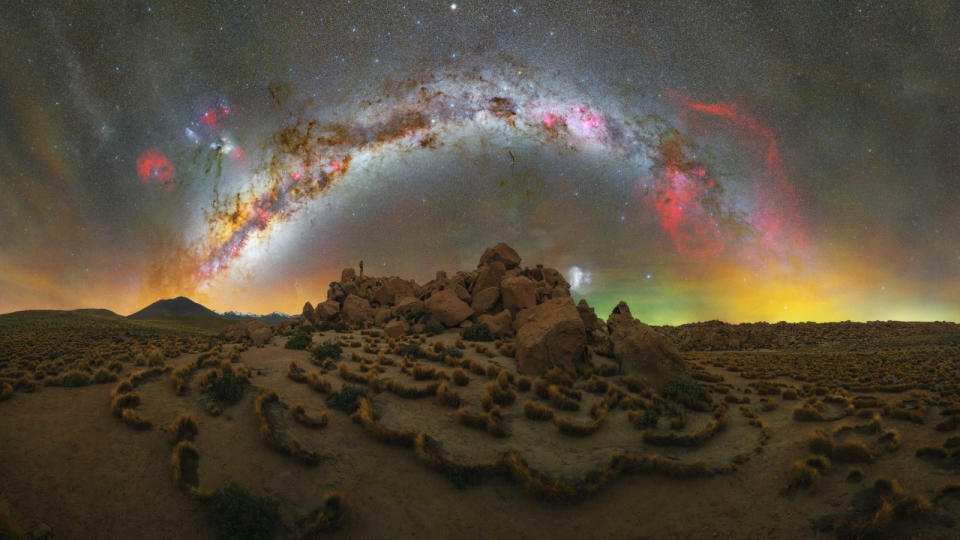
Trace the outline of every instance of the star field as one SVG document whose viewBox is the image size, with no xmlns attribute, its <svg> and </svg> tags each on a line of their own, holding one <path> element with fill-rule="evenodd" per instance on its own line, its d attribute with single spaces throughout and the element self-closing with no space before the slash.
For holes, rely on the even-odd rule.
<svg viewBox="0 0 960 540">
<path fill-rule="evenodd" d="M 32 308 L 106 307 L 126 314 L 157 298 L 184 294 L 217 309 L 297 312 L 305 300 L 318 301 L 342 268 L 363 259 L 371 273 L 430 280 L 437 269 L 472 268 L 482 248 L 504 240 L 520 251 L 525 263 L 555 265 L 600 314 L 626 299 L 637 317 L 654 324 L 704 320 L 960 320 L 960 105 L 960 22 L 948 7 L 859 4 L 823 7 L 797 4 L 569 2 L 337 2 L 314 3 L 173 2 L 75 7 L 55 2 L 20 2 L 7 8 L 0 24 L 0 312 Z"/>
</svg>

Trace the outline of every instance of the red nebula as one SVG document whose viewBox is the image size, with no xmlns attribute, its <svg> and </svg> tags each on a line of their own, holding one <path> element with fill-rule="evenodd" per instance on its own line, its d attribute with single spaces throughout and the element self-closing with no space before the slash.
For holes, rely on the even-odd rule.
<svg viewBox="0 0 960 540">
<path fill-rule="evenodd" d="M 655 209 L 661 226 L 668 234 L 679 252 L 698 258 L 720 255 L 726 245 L 721 235 L 718 223 L 702 202 L 707 196 L 707 190 L 714 185 L 713 179 L 705 178 L 705 171 L 700 167 L 694 176 L 681 169 L 678 163 L 668 162 L 659 188 L 655 192 Z"/>
<path fill-rule="evenodd" d="M 144 184 L 149 184 L 151 180 L 155 180 L 159 184 L 167 186 L 168 190 L 172 188 L 172 183 L 176 173 L 175 167 L 168 157 L 163 154 L 158 148 L 151 148 L 142 152 L 137 159 L 136 166 L 138 175 Z"/>
<path fill-rule="evenodd" d="M 783 255 L 787 250 L 794 251 L 805 249 L 809 242 L 801 216 L 800 199 L 788 176 L 785 166 L 780 155 L 776 138 L 770 128 L 742 110 L 741 106 L 734 103 L 702 103 L 671 92 L 670 97 L 692 112 L 723 118 L 730 121 L 749 140 L 756 141 L 763 158 L 763 168 L 754 175 L 753 198 L 753 208 L 747 220 L 757 231 L 761 247 Z"/>
</svg>

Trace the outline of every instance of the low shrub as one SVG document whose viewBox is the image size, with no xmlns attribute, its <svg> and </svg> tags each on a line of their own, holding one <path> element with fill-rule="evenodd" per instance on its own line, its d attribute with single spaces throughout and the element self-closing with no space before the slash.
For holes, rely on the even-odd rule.
<svg viewBox="0 0 960 540">
<path fill-rule="evenodd" d="M 492 341 L 493 337 L 487 324 L 483 323 L 475 324 L 463 329 L 461 333 L 462 338 L 467 341 L 486 342 Z"/>
<path fill-rule="evenodd" d="M 326 401 L 327 405 L 331 408 L 350 414 L 354 413 L 357 409 L 359 405 L 358 400 L 361 396 L 365 396 L 366 392 L 364 389 L 349 385 L 344 385 L 339 392 L 329 394 Z"/>
<path fill-rule="evenodd" d="M 325 341 L 312 350 L 312 353 L 315 359 L 321 361 L 326 359 L 339 360 L 342 354 L 342 348 L 338 343 L 330 341 Z"/>
<path fill-rule="evenodd" d="M 312 343 L 312 337 L 310 333 L 301 327 L 293 336 L 288 339 L 285 345 L 285 349 L 302 350 L 306 350 Z"/>
<path fill-rule="evenodd" d="M 247 380 L 234 374 L 231 370 L 213 378 L 210 381 L 209 391 L 213 399 L 222 403 L 234 403 L 240 399 L 247 384 Z"/>
<path fill-rule="evenodd" d="M 225 488 L 215 491 L 205 503 L 205 516 L 219 538 L 228 539 L 235 539 L 239 538 L 257 540 L 272 538 L 281 522 L 278 502 L 272 498 L 256 496 L 231 482 Z"/>
</svg>

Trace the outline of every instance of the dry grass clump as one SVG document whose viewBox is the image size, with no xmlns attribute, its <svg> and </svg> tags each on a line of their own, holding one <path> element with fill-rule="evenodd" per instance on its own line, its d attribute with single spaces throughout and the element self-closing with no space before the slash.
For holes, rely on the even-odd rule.
<svg viewBox="0 0 960 540">
<path fill-rule="evenodd" d="M 437 394 L 441 381 L 435 381 L 425 386 L 405 386 L 399 381 L 393 378 L 387 385 L 387 390 L 402 398 L 409 399 L 417 399 L 434 396 Z"/>
<path fill-rule="evenodd" d="M 174 448 L 171 458 L 172 471 L 174 483 L 180 488 L 189 491 L 196 490 L 199 484 L 198 470 L 199 460 L 199 453 L 195 446 L 189 440 L 181 440 Z"/>
<path fill-rule="evenodd" d="M 322 501 L 321 507 L 314 511 L 302 529 L 302 538 L 310 538 L 337 531 L 343 527 L 350 509 L 345 496 L 342 492 L 334 491 L 327 494 Z"/>
<path fill-rule="evenodd" d="M 547 395 L 554 407 L 558 409 L 569 411 L 578 411 L 580 408 L 580 404 L 578 400 L 576 400 L 562 392 L 560 387 L 555 384 L 548 385 Z"/>
<path fill-rule="evenodd" d="M 462 424 L 469 427 L 477 429 L 483 429 L 492 435 L 501 438 L 506 436 L 506 431 L 503 422 L 501 411 L 497 406 L 492 407 L 490 411 L 484 414 L 472 414 L 467 407 L 461 406 L 457 411 L 458 420 Z"/>
<path fill-rule="evenodd" d="M 819 470 L 815 467 L 810 465 L 804 460 L 798 460 L 792 464 L 789 475 L 789 482 L 787 490 L 802 489 L 810 489 L 815 487 L 819 484 L 821 476 Z"/>
<path fill-rule="evenodd" d="M 786 388 L 781 393 L 781 399 L 786 400 L 797 400 L 799 397 L 798 393 L 796 389 L 790 388 Z"/>
<path fill-rule="evenodd" d="M 345 361 L 341 361 L 338 366 L 339 370 L 339 374 L 341 378 L 349 382 L 361 384 L 365 384 L 367 380 L 366 376 L 362 374 L 354 372 L 348 366 Z"/>
<path fill-rule="evenodd" d="M 850 441 L 844 441 L 839 443 L 834 446 L 831 456 L 832 459 L 839 462 L 866 463 L 871 463 L 874 457 L 865 444 L 859 441 L 852 440 Z"/>
<path fill-rule="evenodd" d="M 541 377 L 538 377 L 533 380 L 532 384 L 532 388 L 539 397 L 543 399 L 550 399 L 549 392 L 550 383 L 545 379 Z"/>
<path fill-rule="evenodd" d="M 877 440 L 881 449 L 888 452 L 892 452 L 899 448 L 902 439 L 900 433 L 894 429 L 886 429 Z"/>
<path fill-rule="evenodd" d="M 287 407 L 279 399 L 276 393 L 272 391 L 261 391 L 255 400 L 254 405 L 255 414 L 258 420 L 261 439 L 269 446 L 279 453 L 293 456 L 307 465 L 315 465 L 320 462 L 321 455 L 316 451 L 305 449 L 300 442 L 277 428 L 271 420 L 269 409 L 273 407 Z"/>
<path fill-rule="evenodd" d="M 176 444 L 181 441 L 186 440 L 192 440 L 198 433 L 198 426 L 193 416 L 188 413 L 182 413 L 172 423 L 168 425 L 167 430 L 168 439 L 172 444 Z"/>
<path fill-rule="evenodd" d="M 593 375 L 587 381 L 585 385 L 585 389 L 589 392 L 594 393 L 605 393 L 609 387 L 609 383 L 605 380 Z"/>
<path fill-rule="evenodd" d="M 5 382 L 0 385 L 0 402 L 10 398 L 12 395 L 14 390 L 13 386 Z"/>
<path fill-rule="evenodd" d="M 827 419 L 820 411 L 806 404 L 804 404 L 793 410 L 793 420 L 803 422 L 818 421 L 823 421 Z"/>
<path fill-rule="evenodd" d="M 305 378 L 308 385 L 314 390 L 321 393 L 329 394 L 332 390 L 332 382 L 328 379 L 320 375 L 316 372 L 308 372 Z"/>
<path fill-rule="evenodd" d="M 554 418 L 554 422 L 561 433 L 568 436 L 581 437 L 585 437 L 596 433 L 601 426 L 606 416 L 606 410 L 601 408 L 598 417 L 595 421 L 586 423 L 579 423 L 572 421 L 569 417 L 563 416 L 558 416 Z"/>
<path fill-rule="evenodd" d="M 496 404 L 506 406 L 511 404 L 516 400 L 517 394 L 510 388 L 508 383 L 505 389 L 498 381 L 494 380 L 485 384 L 486 395 L 489 396 L 491 401 Z"/>
<path fill-rule="evenodd" d="M 308 415 L 303 405 L 297 404 L 291 410 L 293 418 L 299 423 L 307 427 L 317 429 L 325 427 L 328 423 L 328 416 L 326 412 L 321 413 L 320 417 L 315 418 Z"/>
<path fill-rule="evenodd" d="M 517 387 L 518 391 L 525 392 L 530 390 L 532 386 L 532 382 L 530 378 L 526 376 L 520 376 L 517 380 Z"/>
<path fill-rule="evenodd" d="M 437 393 L 438 401 L 443 405 L 456 408 L 460 406 L 462 400 L 460 396 L 456 391 L 449 389 L 447 382 L 443 381 L 437 389 Z"/>
<path fill-rule="evenodd" d="M 658 446 L 670 446 L 699 447 L 710 439 L 717 433 L 724 429 L 727 423 L 727 416 L 725 412 L 720 412 L 716 414 L 715 418 L 695 432 L 689 433 L 678 433 L 673 431 L 662 433 L 649 429 L 643 432 L 643 442 Z"/>
<path fill-rule="evenodd" d="M 537 421 L 545 421 L 553 419 L 554 414 L 553 410 L 549 407 L 527 399 L 524 403 L 524 413 L 527 418 Z"/>
<path fill-rule="evenodd" d="M 165 373 L 171 369 L 170 366 L 157 366 L 154 367 L 138 370 L 129 375 L 128 379 L 133 386 L 137 386 L 147 379 L 161 375 Z"/>
<path fill-rule="evenodd" d="M 417 433 L 408 431 L 391 429 L 384 426 L 378 421 L 371 403 L 365 396 L 358 397 L 358 410 L 352 414 L 353 421 L 362 425 L 367 433 L 379 440 L 386 443 L 401 446 L 412 447 Z"/>
<path fill-rule="evenodd" d="M 822 455 L 816 454 L 812 454 L 806 457 L 803 463 L 816 469 L 820 472 L 824 472 L 829 468 L 831 464 L 830 459 Z"/>
<path fill-rule="evenodd" d="M 465 386 L 469 383 L 470 379 L 464 370 L 460 368 L 455 368 L 452 373 L 452 378 L 455 383 L 460 386 Z"/>
<path fill-rule="evenodd" d="M 186 392 L 190 377 L 196 369 L 196 365 L 191 363 L 180 367 L 173 370 L 171 376 L 171 380 L 177 395 L 182 395 Z"/>
<path fill-rule="evenodd" d="M 307 371 L 297 365 L 295 361 L 291 361 L 288 367 L 287 375 L 289 379 L 299 383 L 307 383 Z"/>
<path fill-rule="evenodd" d="M 138 415 L 134 409 L 126 408 L 122 410 L 120 417 L 123 422 L 138 430 L 144 430 L 149 429 L 152 425 L 150 421 Z"/>
<path fill-rule="evenodd" d="M 808 434 L 808 444 L 809 450 L 813 453 L 828 456 L 832 455 L 834 447 L 834 442 L 832 436 L 824 430 L 817 427 Z"/>
<path fill-rule="evenodd" d="M 438 370 L 432 367 L 420 364 L 418 364 L 413 367 L 412 374 L 415 380 L 419 381 L 430 380 L 434 380 L 438 378 Z M 441 370 L 439 373 L 443 373 Z"/>
<path fill-rule="evenodd" d="M 930 515 L 932 506 L 923 496 L 906 494 L 895 479 L 878 478 L 868 493 L 868 502 L 855 509 L 851 514 L 838 517 L 834 523 L 834 531 L 839 540 L 874 538 L 885 538 L 898 521 L 919 521 Z"/>
</svg>

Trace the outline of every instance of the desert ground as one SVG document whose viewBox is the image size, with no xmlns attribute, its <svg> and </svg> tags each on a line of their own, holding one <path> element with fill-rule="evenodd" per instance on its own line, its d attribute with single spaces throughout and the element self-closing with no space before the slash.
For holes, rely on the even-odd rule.
<svg viewBox="0 0 960 540">
<path fill-rule="evenodd" d="M 492 336 L 486 324 L 439 326 L 416 322 L 431 310 L 398 319 L 402 324 L 318 320 L 312 305 L 303 316 L 273 326 L 242 324 L 214 333 L 120 321 L 109 315 L 84 312 L 30 312 L 0 316 L 4 347 L 0 372 L 0 529 L 6 537 L 105 538 L 313 538 L 331 535 L 353 538 L 903 538 L 956 538 L 960 506 L 960 385 L 960 329 L 951 323 L 703 324 L 640 329 L 673 346 L 682 363 L 681 376 L 657 378 L 673 369 L 658 363 L 660 372 L 625 373 L 627 354 L 594 340 L 572 368 L 556 362 L 530 375 L 529 329 Z M 616 320 L 634 322 L 625 305 L 603 327 L 616 330 Z"/>
</svg>

